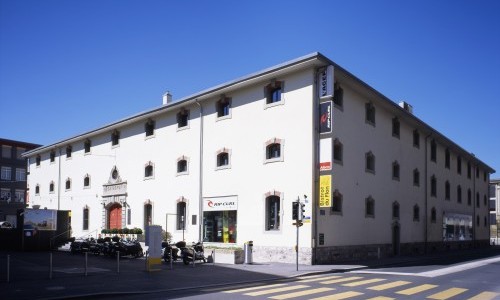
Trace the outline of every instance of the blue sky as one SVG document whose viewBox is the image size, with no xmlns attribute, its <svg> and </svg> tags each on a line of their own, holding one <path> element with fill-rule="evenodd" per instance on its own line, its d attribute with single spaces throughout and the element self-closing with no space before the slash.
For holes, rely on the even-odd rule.
<svg viewBox="0 0 500 300">
<path fill-rule="evenodd" d="M 500 177 L 500 98 L 500 1 L 491 0 L 477 1 L 325 1 L 141 1 L 137 0 L 35 1 L 0 0 L 0 137 L 46 145 L 161 105 L 163 92 L 170 90 L 176 100 L 213 86 L 312 52 L 319 51 L 394 101 L 404 100 L 413 105 L 415 115 L 498 171 L 493 177 Z"/>
</svg>

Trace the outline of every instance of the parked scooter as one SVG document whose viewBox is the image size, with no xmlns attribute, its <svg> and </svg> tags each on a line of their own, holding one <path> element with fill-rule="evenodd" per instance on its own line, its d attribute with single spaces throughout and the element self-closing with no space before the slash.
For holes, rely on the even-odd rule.
<svg viewBox="0 0 500 300">
<path fill-rule="evenodd" d="M 171 260 L 175 261 L 180 258 L 179 254 L 179 250 L 181 247 L 185 247 L 185 242 L 179 242 L 175 244 L 170 244 L 167 242 L 162 242 L 162 248 L 163 254 L 162 256 L 165 262 L 169 263 Z"/>
<path fill-rule="evenodd" d="M 187 265 L 194 261 L 200 260 L 206 263 L 206 259 L 204 255 L 204 247 L 202 242 L 194 243 L 194 241 L 191 247 L 185 247 L 181 248 L 181 257 L 185 265 Z"/>
</svg>

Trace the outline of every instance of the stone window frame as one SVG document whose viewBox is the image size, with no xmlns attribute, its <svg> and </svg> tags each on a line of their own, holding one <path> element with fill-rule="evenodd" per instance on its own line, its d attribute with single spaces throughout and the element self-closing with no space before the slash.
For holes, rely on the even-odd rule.
<svg viewBox="0 0 500 300">
<path fill-rule="evenodd" d="M 55 192 L 55 185 L 54 181 L 51 181 L 49 184 L 49 194 L 54 194 Z"/>
<path fill-rule="evenodd" d="M 278 81 L 274 79 L 269 84 L 264 87 L 264 94 L 265 98 L 264 109 L 266 109 L 277 106 L 286 104 L 285 103 L 285 99 L 284 94 L 285 93 L 284 86 L 284 81 Z M 276 101 L 274 101 L 274 93 L 279 90 L 280 92 L 280 99 Z"/>
<path fill-rule="evenodd" d="M 179 157 L 178 157 L 176 161 L 176 176 L 188 175 L 189 174 L 189 170 L 190 160 L 188 156 L 183 155 Z M 185 170 L 183 171 L 179 171 L 181 170 L 180 168 L 182 163 L 180 162 L 185 161 Z"/>
<path fill-rule="evenodd" d="M 216 121 L 226 120 L 227 119 L 231 119 L 232 117 L 232 98 L 221 95 L 219 99 L 217 100 L 215 104 L 216 112 Z M 227 110 L 228 110 L 227 114 L 224 113 L 225 107 L 227 104 Z"/>
<path fill-rule="evenodd" d="M 264 207 L 264 214 L 265 218 L 264 227 L 264 232 L 267 233 L 280 233 L 282 232 L 282 228 L 284 209 L 284 193 L 276 190 L 272 190 L 272 191 L 267 192 L 263 195 Z M 280 200 L 278 200 L 279 205 L 278 220 L 277 225 L 278 223 L 278 228 L 276 229 L 269 229 L 269 212 L 270 214 L 268 202 L 270 197 L 276 197 Z"/>
<path fill-rule="evenodd" d="M 228 148 L 224 147 L 216 151 L 215 156 L 215 168 L 216 172 L 218 170 L 231 169 L 232 167 L 231 162 L 232 164 L 232 150 Z M 227 164 L 223 164 L 221 163 L 221 159 L 223 156 L 227 156 Z"/>
<path fill-rule="evenodd" d="M 276 137 L 266 141 L 264 144 L 264 164 L 278 162 L 283 162 L 284 160 L 284 149 L 285 141 L 284 139 L 276 138 Z M 270 155 L 271 147 L 277 147 L 273 145 L 279 145 L 279 157 L 273 157 Z"/>
<path fill-rule="evenodd" d="M 144 180 L 150 180 L 155 178 L 155 165 L 152 161 L 148 161 L 148 162 L 144 164 Z M 149 173 L 149 177 L 148 175 Z"/>
</svg>

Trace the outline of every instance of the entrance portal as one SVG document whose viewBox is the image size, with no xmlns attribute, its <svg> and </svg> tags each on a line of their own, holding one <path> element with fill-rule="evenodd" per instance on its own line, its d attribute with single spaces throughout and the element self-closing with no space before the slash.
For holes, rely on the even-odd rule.
<svg viewBox="0 0 500 300">
<path fill-rule="evenodd" d="M 109 222 L 108 227 L 110 229 L 118 228 L 122 228 L 122 206 L 119 204 L 113 204 L 108 210 L 109 217 L 108 218 Z"/>
</svg>

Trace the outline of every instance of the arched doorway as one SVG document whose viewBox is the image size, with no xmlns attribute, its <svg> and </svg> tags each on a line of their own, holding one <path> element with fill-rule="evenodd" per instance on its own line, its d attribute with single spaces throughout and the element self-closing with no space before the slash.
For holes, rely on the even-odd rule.
<svg viewBox="0 0 500 300">
<path fill-rule="evenodd" d="M 108 226 L 109 229 L 120 228 L 122 228 L 122 207 L 120 204 L 116 203 L 109 207 L 108 212 L 109 217 L 108 218 L 109 221 Z"/>
</svg>

